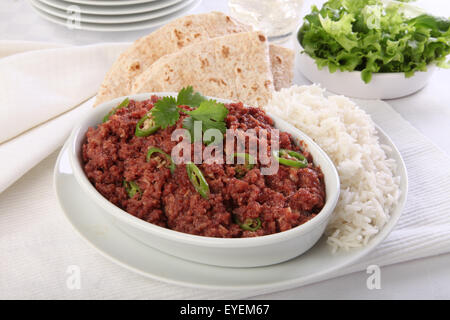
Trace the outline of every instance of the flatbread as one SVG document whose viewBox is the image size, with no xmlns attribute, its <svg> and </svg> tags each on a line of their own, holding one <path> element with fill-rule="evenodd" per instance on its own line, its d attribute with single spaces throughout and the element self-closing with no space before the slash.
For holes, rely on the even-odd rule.
<svg viewBox="0 0 450 320">
<path fill-rule="evenodd" d="M 155 62 L 140 75 L 136 79 L 132 87 L 132 93 L 167 91 L 178 91 L 184 87 L 191 85 L 204 95 L 212 96 L 240 101 L 253 106 L 264 106 L 269 100 L 274 89 L 273 78 L 270 68 L 268 40 L 262 32 L 243 32 L 225 36 L 218 37 L 188 46 L 176 52 L 162 57 Z"/>
<path fill-rule="evenodd" d="M 135 41 L 117 60 L 106 75 L 97 94 L 95 105 L 108 101 L 114 98 L 130 94 L 133 83 L 139 75 L 162 56 L 173 53 L 187 46 L 209 39 L 235 33 L 252 31 L 252 27 L 243 24 L 220 12 L 207 13 L 187 16 L 179 18 L 148 35 Z M 290 49 L 270 44 L 269 51 L 272 72 L 274 76 L 274 86 L 276 90 L 291 86 L 293 79 L 294 54 Z"/>
<path fill-rule="evenodd" d="M 186 46 L 209 39 L 230 34 L 249 31 L 249 27 L 240 23 L 228 16 L 220 12 L 213 12 L 209 13 L 185 16 L 174 20 L 152 33 L 135 41 L 116 61 L 106 75 L 103 82 L 100 87 L 97 95 L 95 105 L 108 101 L 114 98 L 130 94 L 132 85 L 134 79 L 162 56 L 173 53 Z"/>
<path fill-rule="evenodd" d="M 294 52 L 290 49 L 281 46 L 273 45 L 269 45 L 269 52 L 272 74 L 273 74 L 275 91 L 278 91 L 284 88 L 290 87 L 292 85 L 294 74 L 293 72 L 294 68 Z"/>
</svg>

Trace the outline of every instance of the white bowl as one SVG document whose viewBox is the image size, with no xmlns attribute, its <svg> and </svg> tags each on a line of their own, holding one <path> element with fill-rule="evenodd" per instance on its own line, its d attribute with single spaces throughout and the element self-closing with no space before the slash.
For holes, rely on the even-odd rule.
<svg viewBox="0 0 450 320">
<path fill-rule="evenodd" d="M 333 73 L 329 72 L 328 67 L 324 67 L 319 69 L 314 59 L 310 57 L 307 53 L 302 53 L 303 49 L 300 44 L 297 38 L 298 30 L 296 31 L 294 41 L 296 54 L 295 65 L 307 79 L 314 83 L 320 84 L 329 91 L 349 97 L 367 99 L 391 99 L 403 97 L 411 94 L 423 88 L 428 82 L 436 68 L 436 65 L 427 65 L 427 72 L 416 72 L 412 77 L 406 78 L 404 73 L 373 73 L 371 81 L 367 84 L 362 80 L 360 71 L 337 71 Z"/>
<path fill-rule="evenodd" d="M 290 134 L 294 137 L 304 141 L 313 157 L 316 165 L 320 166 L 323 173 L 326 187 L 326 204 L 317 216 L 305 223 L 290 230 L 270 235 L 251 238 L 218 238 L 198 236 L 167 229 L 147 222 L 131 215 L 110 202 L 97 191 L 87 178 L 83 169 L 81 155 L 81 147 L 84 141 L 87 129 L 101 123 L 104 116 L 125 98 L 121 97 L 102 104 L 91 111 L 75 126 L 68 141 L 70 162 L 76 179 L 88 198 L 92 200 L 103 209 L 104 214 L 113 220 L 119 228 L 131 236 L 149 246 L 178 257 L 197 262 L 213 265 L 236 267 L 251 267 L 275 264 L 291 259 L 303 253 L 312 247 L 321 237 L 338 200 L 340 189 L 339 178 L 335 167 L 327 155 L 306 135 L 294 127 L 280 119 L 271 115 L 277 128 Z M 152 94 L 138 94 L 127 96 L 131 99 L 140 101 L 150 98 Z M 157 96 L 176 95 L 173 93 L 156 93 Z M 216 99 L 224 103 L 230 103 L 230 100 Z"/>
</svg>

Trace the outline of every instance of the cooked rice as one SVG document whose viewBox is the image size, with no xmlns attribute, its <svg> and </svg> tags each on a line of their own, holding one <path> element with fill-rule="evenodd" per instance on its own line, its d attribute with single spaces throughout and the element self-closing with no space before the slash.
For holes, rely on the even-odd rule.
<svg viewBox="0 0 450 320">
<path fill-rule="evenodd" d="M 328 155 L 334 163 L 339 174 L 341 185 L 341 191 L 339 201 L 326 230 L 327 240 L 334 251 L 365 246 L 373 236 L 377 234 L 388 221 L 400 194 L 399 183 L 401 179 L 393 174 L 396 170 L 396 162 L 392 159 L 388 159 L 385 152 L 389 152 L 389 147 L 379 143 L 374 124 L 369 115 L 344 96 L 335 96 L 325 97 L 323 89 L 315 85 L 311 86 L 293 86 L 274 93 L 272 99 L 266 108 L 269 112 L 289 122 L 311 137 Z"/>
</svg>

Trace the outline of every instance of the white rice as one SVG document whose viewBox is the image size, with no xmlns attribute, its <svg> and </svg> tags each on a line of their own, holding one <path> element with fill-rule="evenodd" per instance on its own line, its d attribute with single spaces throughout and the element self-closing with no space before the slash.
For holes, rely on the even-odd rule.
<svg viewBox="0 0 450 320">
<path fill-rule="evenodd" d="M 293 86 L 274 93 L 271 100 L 266 108 L 269 112 L 289 122 L 311 137 L 328 155 L 334 163 L 339 173 L 341 184 L 341 194 L 335 211 L 327 228 L 328 243 L 332 246 L 333 251 L 360 247 L 366 245 L 370 239 L 380 231 L 390 218 L 390 214 L 400 195 L 399 182 L 401 178 L 394 176 L 396 165 L 394 159 L 388 159 L 385 152 L 390 148 L 379 143 L 374 124 L 369 115 L 344 96 L 335 96 L 325 97 L 323 89 L 315 85 L 310 86 Z"/>
</svg>

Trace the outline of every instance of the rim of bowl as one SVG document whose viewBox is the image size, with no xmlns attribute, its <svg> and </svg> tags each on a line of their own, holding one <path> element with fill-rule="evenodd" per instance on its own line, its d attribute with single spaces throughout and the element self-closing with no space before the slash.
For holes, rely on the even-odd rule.
<svg viewBox="0 0 450 320">
<path fill-rule="evenodd" d="M 326 153 L 307 135 L 287 122 L 271 114 L 266 112 L 277 124 L 281 123 L 284 127 L 283 131 L 294 132 L 293 136 L 306 142 L 309 150 L 314 149 L 316 153 L 315 160 L 318 154 L 330 171 L 332 176 L 327 177 L 328 183 L 332 183 L 329 187 L 332 192 L 326 195 L 327 199 L 323 208 L 315 217 L 300 225 L 288 230 L 262 236 L 242 238 L 220 238 L 194 235 L 158 226 L 138 218 L 115 205 L 105 198 L 91 183 L 85 174 L 80 160 L 80 156 L 77 152 L 77 140 L 82 144 L 85 139 L 85 131 L 81 132 L 83 127 L 92 127 L 88 123 L 95 118 L 101 119 L 109 110 L 127 97 L 133 100 L 140 101 L 148 99 L 152 96 L 177 96 L 175 92 L 155 92 L 128 95 L 105 102 L 97 106 L 84 115 L 78 120 L 69 137 L 69 153 L 70 163 L 77 181 L 86 194 L 105 210 L 110 215 L 141 230 L 169 240 L 210 247 L 252 247 L 265 245 L 271 243 L 282 242 L 312 232 L 331 216 L 337 203 L 340 192 L 340 182 L 338 173 L 333 163 Z M 210 97 L 206 97 L 224 103 L 233 103 L 233 100 Z M 97 124 L 101 123 L 100 119 Z"/>
<path fill-rule="evenodd" d="M 311 60 L 319 71 L 325 70 L 331 75 L 341 73 L 358 75 L 360 77 L 362 71 L 342 71 L 338 69 L 333 73 L 329 72 L 328 68 L 324 67 L 320 70 L 315 61 L 308 53 L 304 52 L 294 52 L 306 57 Z M 405 72 L 372 72 L 372 78 L 397 77 L 401 75 L 406 79 L 410 79 L 405 77 Z M 299 49 L 303 51 L 303 47 L 298 39 L 298 33 L 303 24 L 301 24 L 296 30 L 293 35 L 294 39 L 295 47 L 294 51 Z M 431 63 L 426 66 L 428 70 L 424 71 L 415 71 L 414 75 L 410 78 L 414 77 L 418 73 L 424 73 L 433 72 L 437 68 L 435 63 Z M 367 84 L 370 85 L 372 81 Z"/>
</svg>

